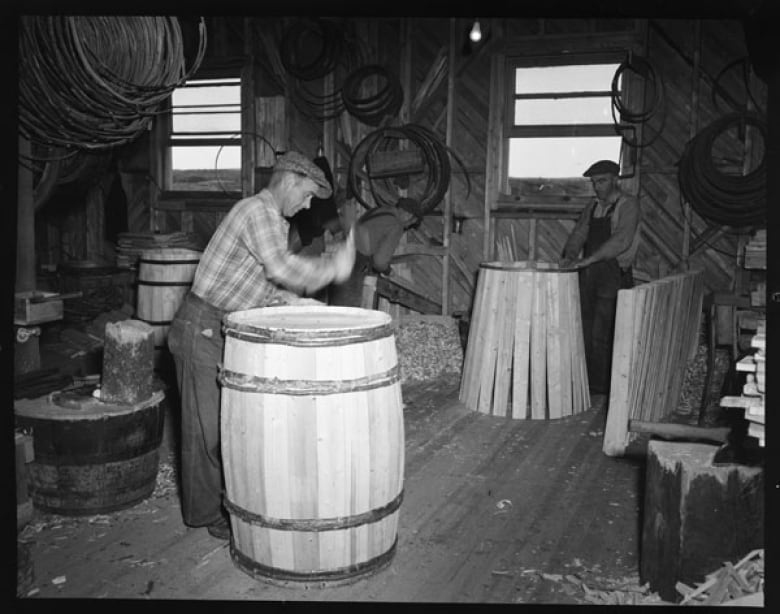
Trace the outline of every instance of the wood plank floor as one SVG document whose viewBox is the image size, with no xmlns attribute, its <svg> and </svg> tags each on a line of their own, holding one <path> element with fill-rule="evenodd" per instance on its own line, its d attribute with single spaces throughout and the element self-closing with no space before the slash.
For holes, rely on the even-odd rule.
<svg viewBox="0 0 780 614">
<path fill-rule="evenodd" d="M 584 413 L 552 421 L 511 420 L 468 411 L 457 399 L 458 381 L 448 378 L 404 386 L 406 446 L 405 494 L 400 513 L 397 551 L 390 565 L 376 574 L 342 586 L 289 584 L 283 587 L 254 579 L 234 566 L 226 543 L 210 536 L 205 529 L 190 529 L 182 523 L 177 494 L 171 488 L 132 508 L 107 515 L 76 518 L 36 513 L 20 537 L 32 557 L 34 578 L 28 597 L 221 600 L 552 603 L 584 603 L 584 593 L 576 584 L 559 580 L 568 573 L 596 585 L 607 579 L 637 578 L 644 458 L 608 458 L 601 451 L 605 413 L 603 400 Z M 168 432 L 162 456 L 173 463 L 175 443 Z"/>
</svg>

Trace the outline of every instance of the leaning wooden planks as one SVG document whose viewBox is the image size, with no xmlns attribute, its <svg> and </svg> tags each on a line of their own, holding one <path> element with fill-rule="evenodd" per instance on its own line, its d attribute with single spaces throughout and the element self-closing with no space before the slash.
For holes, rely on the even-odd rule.
<svg viewBox="0 0 780 614">
<path fill-rule="evenodd" d="M 577 271 L 559 269 L 558 264 L 518 261 L 482 263 L 480 270 L 460 389 L 460 400 L 472 410 L 491 415 L 516 419 L 555 419 L 582 412 L 590 406 L 580 310 Z"/>
<path fill-rule="evenodd" d="M 701 271 L 696 270 L 670 276 L 618 292 L 610 392 L 606 427 L 603 442 L 603 453 L 612 456 L 620 456 L 627 446 L 631 420 L 646 422 L 659 422 L 675 408 L 680 396 L 686 365 L 695 351 L 702 308 L 703 286 Z"/>
</svg>

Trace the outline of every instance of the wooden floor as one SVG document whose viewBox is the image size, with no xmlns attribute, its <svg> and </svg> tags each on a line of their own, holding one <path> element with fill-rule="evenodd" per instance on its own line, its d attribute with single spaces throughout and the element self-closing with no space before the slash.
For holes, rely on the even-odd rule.
<svg viewBox="0 0 780 614">
<path fill-rule="evenodd" d="M 190 529 L 182 523 L 176 489 L 158 489 L 153 497 L 135 507 L 112 514 L 77 518 L 37 513 L 19 536 L 32 557 L 34 580 L 26 593 L 31 599 L 49 597 L 218 600 L 559 603 L 586 603 L 578 579 L 593 587 L 618 581 L 638 583 L 640 519 L 644 458 L 607 458 L 601 450 L 605 414 L 603 397 L 594 399 L 594 407 L 582 414 L 553 421 L 525 421 L 491 417 L 467 410 L 457 399 L 457 380 L 448 378 L 404 386 L 406 450 L 405 492 L 400 514 L 397 552 L 388 568 L 345 586 L 275 585 L 253 579 L 233 565 L 227 543 L 210 536 L 205 529 Z M 168 423 L 161 467 L 175 463 L 175 439 Z"/>
</svg>

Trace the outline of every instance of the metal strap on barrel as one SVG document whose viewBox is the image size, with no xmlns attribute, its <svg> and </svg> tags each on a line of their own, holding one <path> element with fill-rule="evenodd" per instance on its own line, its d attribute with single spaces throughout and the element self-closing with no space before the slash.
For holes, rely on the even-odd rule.
<svg viewBox="0 0 780 614">
<path fill-rule="evenodd" d="M 153 286 L 191 286 L 193 281 L 147 281 L 139 279 L 137 282 L 138 285 Z"/>
<path fill-rule="evenodd" d="M 199 259 L 172 260 L 166 260 L 148 259 L 140 258 L 138 263 L 149 264 L 169 265 L 190 264 L 199 264 Z"/>
<path fill-rule="evenodd" d="M 252 559 L 239 550 L 233 537 L 231 537 L 230 552 L 233 559 L 239 568 L 247 572 L 254 577 L 266 580 L 283 582 L 285 586 L 288 581 L 316 582 L 353 581 L 360 577 L 376 571 L 388 565 L 396 552 L 398 538 L 396 536 L 390 548 L 386 551 L 369 560 L 338 568 L 310 571 L 296 571 L 265 565 Z"/>
<path fill-rule="evenodd" d="M 294 531 L 317 532 L 348 529 L 377 522 L 399 509 L 403 498 L 403 489 L 395 498 L 384 506 L 359 514 L 349 516 L 326 518 L 290 519 L 274 518 L 246 510 L 229 500 L 227 496 L 223 497 L 224 506 L 229 513 L 250 524 L 278 530 Z"/>
<path fill-rule="evenodd" d="M 286 379 L 261 377 L 239 373 L 220 367 L 219 380 L 224 387 L 245 392 L 280 394 L 295 396 L 326 395 L 369 390 L 388 386 L 400 382 L 400 368 L 397 363 L 390 369 L 382 373 L 346 380 L 290 380 Z"/>
<path fill-rule="evenodd" d="M 315 330 L 311 331 L 278 329 L 274 330 L 262 329 L 254 325 L 245 325 L 233 323 L 223 325 L 223 331 L 226 338 L 229 336 L 241 340 L 256 343 L 270 343 L 301 347 L 334 347 L 375 340 L 394 335 L 394 326 L 391 322 L 367 329 L 357 330 Z"/>
<path fill-rule="evenodd" d="M 143 322 L 150 325 L 155 326 L 161 326 L 170 325 L 172 324 L 172 320 L 160 321 L 156 321 L 144 319 L 139 317 L 135 317 L 135 319 Z"/>
</svg>

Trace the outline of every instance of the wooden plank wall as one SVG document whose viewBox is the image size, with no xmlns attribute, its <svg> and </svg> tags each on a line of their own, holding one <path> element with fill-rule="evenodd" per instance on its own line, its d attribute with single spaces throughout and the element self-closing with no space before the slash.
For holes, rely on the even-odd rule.
<svg viewBox="0 0 780 614">
<path fill-rule="evenodd" d="M 705 290 L 731 291 L 739 236 L 712 226 L 694 212 L 686 223 L 675 167 L 691 134 L 719 116 L 746 104 L 747 89 L 738 68 L 727 71 L 719 82 L 723 94 L 713 100 L 713 80 L 727 64 L 747 54 L 741 22 L 733 20 L 694 20 L 508 19 L 498 18 L 484 22 L 485 44 L 470 50 L 464 44 L 471 20 L 458 18 L 456 28 L 463 32 L 464 47 L 456 49 L 452 149 L 469 171 L 470 191 L 461 168 L 454 163 L 451 185 L 453 215 L 464 218 L 460 232 L 451 235 L 450 312 L 467 312 L 471 309 L 483 244 L 486 164 L 488 152 L 491 61 L 505 46 L 519 42 L 532 49 L 558 50 L 571 47 L 571 41 L 597 41 L 597 45 L 624 44 L 630 31 L 665 84 L 665 118 L 652 117 L 646 131 L 661 131 L 658 139 L 638 152 L 639 195 L 644 215 L 636 271 L 640 281 L 651 281 L 682 267 L 686 227 L 690 225 L 690 267 L 702 270 Z M 408 68 L 411 91 L 406 93 L 408 101 L 416 98 L 437 61 L 448 61 L 450 41 L 450 18 L 411 18 L 407 24 L 411 41 L 410 66 L 403 67 L 400 18 L 356 18 L 352 20 L 360 43 L 370 50 L 370 60 L 386 65 L 401 75 Z M 519 259 L 555 260 L 573 223 L 571 219 L 539 216 L 495 219 L 495 240 L 515 236 L 514 251 Z M 352 148 L 373 129 L 346 115 L 326 125 L 301 115 L 287 100 L 287 146 L 315 155 L 321 137 L 329 148 L 339 141 Z M 254 19 L 250 27 L 243 28 L 241 17 L 209 18 L 209 54 L 235 55 L 247 49 L 241 37 L 252 35 L 251 51 L 262 68 L 259 89 L 263 96 L 274 90 L 263 75 L 268 73 L 267 48 L 258 33 L 269 24 L 268 20 Z M 156 227 L 158 231 L 193 230 L 207 241 L 224 211 L 197 210 L 181 212 L 167 210 Z M 444 143 L 446 127 L 447 83 L 446 75 L 408 121 L 432 129 Z M 442 263 L 438 257 L 420 256 L 405 266 L 412 281 L 430 298 L 440 303 Z M 56 219 L 56 210 L 41 216 L 40 227 L 49 229 L 48 249 L 86 244 L 86 222 L 53 234 L 47 216 Z M 421 232 L 408 235 L 411 242 L 442 238 L 442 217 L 433 214 L 425 219 Z M 136 205 L 159 191 L 150 181 L 149 191 L 134 185 L 129 210 L 134 227 L 142 218 Z M 344 187 L 347 159 L 336 146 L 334 169 L 339 184 Z M 766 86 L 751 74 L 751 92 L 760 105 L 766 105 Z M 744 144 L 732 142 L 734 160 L 742 160 Z M 54 254 L 47 254 L 43 261 L 62 260 Z M 282 27 L 277 19 L 272 29 L 277 36 Z M 698 57 L 698 77 L 694 79 L 694 57 Z"/>
</svg>

